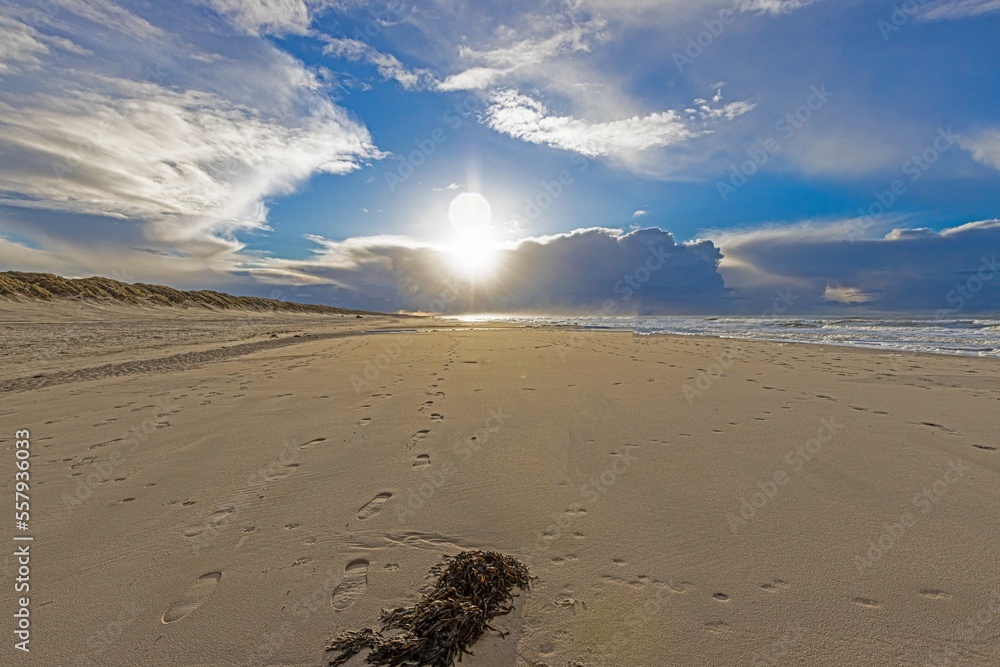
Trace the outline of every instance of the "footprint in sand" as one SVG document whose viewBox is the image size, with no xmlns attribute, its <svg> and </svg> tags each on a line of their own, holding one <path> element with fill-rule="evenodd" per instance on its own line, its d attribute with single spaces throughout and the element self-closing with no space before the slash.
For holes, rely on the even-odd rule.
<svg viewBox="0 0 1000 667">
<path fill-rule="evenodd" d="M 235 508 L 225 508 L 214 512 L 208 516 L 205 523 L 190 528 L 184 532 L 184 537 L 195 537 L 207 531 L 217 527 L 226 521 L 229 516 L 235 512 Z"/>
<path fill-rule="evenodd" d="M 729 625 L 723 621 L 718 620 L 705 623 L 706 630 L 713 634 L 721 634 L 729 632 L 731 629 Z"/>
<path fill-rule="evenodd" d="M 773 581 L 772 583 L 764 583 L 760 585 L 760 588 L 768 592 L 774 593 L 779 591 L 781 589 L 785 589 L 790 588 L 789 584 L 783 580 L 778 579 Z"/>
<path fill-rule="evenodd" d="M 425 466 L 430 465 L 430 456 L 426 454 L 421 454 L 416 457 L 416 461 L 413 463 L 413 467 L 421 467 Z"/>
<path fill-rule="evenodd" d="M 170 624 L 180 620 L 201 606 L 211 594 L 222 577 L 222 572 L 210 572 L 200 577 L 191 589 L 181 598 L 172 604 L 164 613 L 161 619 L 161 623 Z"/>
<path fill-rule="evenodd" d="M 857 597 L 851 601 L 856 604 L 865 608 L 874 609 L 880 607 L 880 603 L 876 600 L 871 599 L 867 598 Z"/>
<path fill-rule="evenodd" d="M 309 441 L 299 446 L 299 450 L 305 450 L 316 444 L 326 441 L 326 438 L 320 437 L 321 438 L 316 438 Z"/>
<path fill-rule="evenodd" d="M 360 520 L 365 520 L 373 516 L 379 512 L 384 504 L 393 494 L 389 492 L 383 492 L 376 496 L 359 510 L 356 517 Z"/>
<path fill-rule="evenodd" d="M 425 429 L 424 430 L 420 430 L 411 436 L 411 443 L 415 444 L 426 438 L 430 431 Z"/>
<path fill-rule="evenodd" d="M 932 599 L 940 600 L 945 599 L 949 599 L 953 596 L 951 594 L 945 591 L 937 589 L 923 589 L 918 592 L 923 596 Z"/>
<path fill-rule="evenodd" d="M 916 425 L 924 426 L 942 431 L 951 435 L 959 435 L 959 432 L 955 430 L 945 426 L 936 423 L 924 421 Z"/>
<path fill-rule="evenodd" d="M 355 559 L 346 564 L 344 577 L 334 590 L 332 594 L 332 605 L 336 611 L 342 611 L 350 606 L 365 593 L 367 585 L 367 575 L 370 562 L 364 559 Z"/>
<path fill-rule="evenodd" d="M 301 465 L 298 463 L 291 463 L 278 470 L 273 472 L 266 477 L 267 481 L 276 481 L 285 478 L 294 472 Z"/>
</svg>

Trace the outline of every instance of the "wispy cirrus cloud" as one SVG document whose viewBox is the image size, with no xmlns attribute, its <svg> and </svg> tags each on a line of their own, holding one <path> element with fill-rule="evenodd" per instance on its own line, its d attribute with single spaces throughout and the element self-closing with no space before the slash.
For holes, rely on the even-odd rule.
<svg viewBox="0 0 1000 667">
<path fill-rule="evenodd" d="M 993 12 L 1000 11 L 1000 0 L 933 0 L 922 5 L 916 18 L 923 21 L 955 20 L 978 16 Z"/>
<path fill-rule="evenodd" d="M 4 82 L 0 99 L 0 205 L 13 210 L 43 210 L 68 217 L 52 217 L 49 226 L 74 225 L 72 215 L 118 220 L 140 231 L 146 242 L 178 254 L 202 257 L 239 250 L 235 232 L 265 229 L 268 198 L 289 193 L 314 173 L 343 174 L 358 168 L 363 161 L 381 156 L 365 127 L 328 99 L 315 75 L 298 61 L 261 40 L 241 39 L 215 51 L 211 33 L 174 33 L 122 7 L 100 0 L 71 0 L 54 15 L 18 8 L 0 23 L 0 43 L 21 42 L 20 57 L 4 57 Z M 41 66 L 46 76 L 34 75 Z"/>
<path fill-rule="evenodd" d="M 735 6 L 739 11 L 774 15 L 790 13 L 798 9 L 804 8 L 821 0 L 739 0 Z"/>
<path fill-rule="evenodd" d="M 0 33 L 6 38 L 0 42 L 0 74 L 19 71 L 36 71 L 40 69 L 44 60 L 54 49 L 84 55 L 88 52 L 71 41 L 58 36 L 42 33 L 27 23 L 10 16 L 0 16 Z"/>
<path fill-rule="evenodd" d="M 326 37 L 326 45 L 323 52 L 329 56 L 345 58 L 356 62 L 360 61 L 375 66 L 379 74 L 386 80 L 396 80 L 405 90 L 418 90 L 436 86 L 437 82 L 432 72 L 423 68 L 409 68 L 393 55 L 382 52 L 359 40 L 348 38 L 336 38 Z"/>
<path fill-rule="evenodd" d="M 482 90 L 512 78 L 530 76 L 529 69 L 538 66 L 555 57 L 590 50 L 592 41 L 601 39 L 606 23 L 598 19 L 575 23 L 550 35 L 516 40 L 505 46 L 479 49 L 466 45 L 459 46 L 459 62 L 473 66 L 450 75 L 438 85 L 438 89 L 444 91 L 469 90 Z M 508 35 L 517 35 L 512 31 L 508 31 Z"/>
<path fill-rule="evenodd" d="M 695 2 L 688 0 L 581 0 L 580 4 L 616 16 L 630 15 L 640 20 L 654 16 L 665 22 L 689 20 L 700 15 L 707 15 L 722 9 L 733 9 L 742 12 L 773 15 L 786 14 L 813 4 L 822 0 L 699 0 Z"/>
<path fill-rule="evenodd" d="M 107 29 L 123 34 L 147 40 L 162 41 L 168 37 L 168 33 L 120 4 L 110 0 L 61 0 L 49 6 L 49 14 L 56 19 L 49 24 L 72 26 L 72 20 L 65 24 L 58 17 L 59 11 L 63 9 L 75 16 Z M 37 19 L 44 20 L 45 13 L 31 11 L 29 14 Z"/>
</svg>

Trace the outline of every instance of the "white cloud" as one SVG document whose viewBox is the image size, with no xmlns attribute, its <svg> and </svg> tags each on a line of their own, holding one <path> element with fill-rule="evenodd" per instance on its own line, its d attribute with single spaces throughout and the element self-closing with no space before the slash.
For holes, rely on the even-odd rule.
<svg viewBox="0 0 1000 667">
<path fill-rule="evenodd" d="M 873 300 L 873 296 L 860 289 L 833 284 L 825 287 L 822 297 L 824 301 L 847 304 L 852 304 L 867 303 Z"/>
<path fill-rule="evenodd" d="M 570 116 L 553 116 L 543 104 L 514 90 L 504 90 L 494 95 L 486 114 L 487 125 L 496 131 L 530 143 L 542 144 L 592 157 L 608 156 L 634 153 L 657 147 L 666 147 L 684 142 L 705 132 L 688 117 L 671 110 L 623 119 L 603 122 L 592 122 Z M 752 103 L 739 102 L 726 105 L 721 111 L 703 104 L 703 111 L 688 114 L 705 119 L 732 118 L 747 112 L 753 108 Z"/>
<path fill-rule="evenodd" d="M 467 46 L 460 47 L 459 52 L 461 58 L 493 67 L 505 69 L 515 68 L 533 64 L 539 64 L 556 55 L 590 50 L 590 40 L 599 37 L 606 24 L 598 19 L 585 23 L 575 24 L 544 39 L 526 39 L 515 42 L 506 47 L 480 50 Z"/>
<path fill-rule="evenodd" d="M 358 40 L 346 38 L 326 38 L 327 44 L 324 48 L 324 53 L 337 57 L 341 57 L 356 61 L 363 61 L 375 66 L 380 75 L 387 79 L 393 79 L 400 83 L 404 89 L 413 90 L 431 87 L 436 84 L 433 74 L 429 70 L 423 69 L 409 69 L 394 56 L 379 51 L 365 43 Z"/>
<path fill-rule="evenodd" d="M 1000 0 L 936 0 L 923 5 L 917 19 L 924 21 L 949 20 L 955 20 L 982 15 L 991 12 L 1000 11 Z"/>
<path fill-rule="evenodd" d="M 647 99 L 635 99 L 630 72 L 609 65 L 608 56 L 615 56 L 611 26 L 620 31 L 621 23 L 611 23 L 581 6 L 537 13 L 530 9 L 507 16 L 514 24 L 501 24 L 486 34 L 476 32 L 484 16 L 483 8 L 472 3 L 438 4 L 435 11 L 406 12 L 406 24 L 422 33 L 421 57 L 431 59 L 438 75 L 405 66 L 404 48 L 397 57 L 383 54 L 362 41 L 331 37 L 329 52 L 375 63 L 382 75 L 415 89 L 430 86 L 440 92 L 475 91 L 489 106 L 478 119 L 496 131 L 519 140 L 571 151 L 593 157 L 613 157 L 617 166 L 652 178 L 690 178 L 699 164 L 719 159 L 722 135 L 695 150 L 687 146 L 668 155 L 662 148 L 674 147 L 710 133 L 720 133 L 723 125 L 755 109 L 755 101 L 722 102 L 721 84 L 712 85 L 710 99 L 697 100 L 690 109 L 668 103 L 657 108 Z M 453 59 L 441 58 L 441 54 L 454 53 Z M 410 44 L 409 54 L 417 50 Z"/>
<path fill-rule="evenodd" d="M 648 215 L 648 211 L 640 209 L 641 210 L 637 210 L 632 214 L 632 218 L 635 218 L 644 217 Z"/>
<path fill-rule="evenodd" d="M 606 24 L 598 19 L 583 23 L 575 23 L 544 38 L 530 38 L 512 42 L 507 46 L 479 49 L 466 45 L 459 47 L 459 62 L 474 64 L 461 71 L 448 76 L 437 88 L 442 91 L 471 90 L 482 90 L 508 79 L 524 75 L 526 69 L 538 66 L 553 58 L 572 53 L 590 51 L 592 41 L 601 39 Z M 509 38 L 516 34 L 510 29 L 503 33 Z"/>
<path fill-rule="evenodd" d="M 667 111 L 615 121 L 595 123 L 569 116 L 552 116 L 543 104 L 512 90 L 505 90 L 493 96 L 487 112 L 487 125 L 496 131 L 530 143 L 541 144 L 594 157 L 641 151 L 654 147 L 662 147 L 681 142 L 697 135 L 688 126 L 681 115 L 673 111 Z"/>
<path fill-rule="evenodd" d="M 501 69 L 486 67 L 473 67 L 451 75 L 437 85 L 437 89 L 442 92 L 448 92 L 466 90 L 482 90 L 486 89 L 506 76 L 509 72 Z"/>
<path fill-rule="evenodd" d="M 959 144 L 962 148 L 970 152 L 975 160 L 987 166 L 1000 170 L 1000 127 L 979 132 L 968 137 L 964 136 L 960 137 Z"/>
<path fill-rule="evenodd" d="M 661 22 L 682 22 L 705 17 L 722 9 L 734 9 L 738 11 L 772 15 L 785 14 L 810 5 L 821 0 L 699 0 L 695 2 L 690 0 L 580 0 L 580 4 L 598 10 L 607 16 L 626 17 L 635 22 L 647 22 L 652 15 Z"/>
<path fill-rule="evenodd" d="M 64 9 L 82 18 L 124 35 L 144 40 L 161 40 L 167 37 L 167 33 L 134 13 L 109 0 L 58 0 L 58 9 Z M 58 19 L 58 10 L 52 13 Z"/>
<path fill-rule="evenodd" d="M 21 57 L 6 76 L 0 97 L 0 205 L 21 209 L 118 219 L 141 232 L 136 239 L 173 252 L 202 257 L 241 248 L 234 232 L 266 228 L 267 198 L 291 192 L 314 172 L 341 174 L 355 170 L 363 160 L 380 156 L 365 128 L 327 98 L 319 82 L 302 64 L 263 41 L 240 41 L 237 51 L 222 55 L 193 46 L 193 36 L 168 34 L 137 16 L 125 17 L 101 1 L 73 1 L 73 15 L 58 14 L 59 48 L 32 49 L 47 75 L 39 78 L 30 71 L 37 65 Z M 91 36 L 92 22 L 122 18 L 122 30 L 112 39 Z M 39 44 L 51 43 L 52 20 L 39 14 L 32 39 Z M 80 221 L 71 217 L 53 217 L 47 225 L 73 236 Z M 7 20 L 0 24 L 0 44 L 27 31 Z M 90 243 L 100 239 L 100 224 L 88 222 L 95 230 Z M 124 52 L 129 53 L 129 70 L 118 66 Z M 105 240 L 120 242 L 121 227 Z M 87 57 L 80 44 L 85 44 L 97 53 Z"/>
<path fill-rule="evenodd" d="M 775 15 L 788 13 L 807 6 L 819 1 L 820 0 L 739 0 L 735 6 L 741 11 Z"/>
<path fill-rule="evenodd" d="M 73 212 L 150 220 L 176 216 L 261 224 L 259 203 L 262 196 L 286 191 L 314 171 L 342 173 L 356 169 L 355 159 L 371 152 L 366 133 L 332 105 L 322 105 L 310 116 L 293 125 L 262 117 L 255 110 L 203 91 L 178 92 L 152 83 L 113 79 L 90 81 L 95 85 L 87 91 L 35 97 L 30 103 L 2 109 L 4 124 L 15 132 L 3 142 L 7 152 L 21 159 L 0 166 L 0 191 L 30 198 L 33 206 Z"/>
<path fill-rule="evenodd" d="M 53 48 L 84 55 L 88 52 L 71 41 L 54 35 L 45 35 L 31 26 L 11 16 L 0 16 L 0 35 L 4 36 L 0 43 L 0 74 L 10 73 L 17 70 L 30 71 L 39 69 L 43 58 L 49 54 Z"/>
<path fill-rule="evenodd" d="M 334 4 L 328 0 L 201 0 L 227 18 L 231 24 L 239 30 L 251 35 L 270 34 L 276 35 L 293 34 L 305 34 L 309 29 L 314 13 Z"/>
</svg>

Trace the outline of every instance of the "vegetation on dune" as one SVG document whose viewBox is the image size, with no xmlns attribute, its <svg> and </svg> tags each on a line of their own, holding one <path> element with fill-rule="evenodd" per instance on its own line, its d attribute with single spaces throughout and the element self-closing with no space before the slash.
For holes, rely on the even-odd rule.
<svg viewBox="0 0 1000 667">
<path fill-rule="evenodd" d="M 444 560 L 432 568 L 429 576 L 436 578 L 429 591 L 415 605 L 382 611 L 380 630 L 370 628 L 342 633 L 328 647 L 328 651 L 341 653 L 329 660 L 330 667 L 340 666 L 362 650 L 371 650 L 365 660 L 368 664 L 395 667 L 412 666 L 449 667 L 464 654 L 472 654 L 468 649 L 488 630 L 502 633 L 489 625 L 492 618 L 511 612 L 514 588 L 527 589 L 531 581 L 527 568 L 513 557 L 491 551 L 465 551 Z"/>
<path fill-rule="evenodd" d="M 318 305 L 303 304 L 256 297 L 241 297 L 209 290 L 183 291 L 165 286 L 140 283 L 131 284 L 102 277 L 71 279 L 52 274 L 16 272 L 0 272 L 0 298 L 52 301 L 58 299 L 76 299 L 90 302 L 113 303 L 125 305 L 186 308 L 195 307 L 229 310 L 270 311 L 327 314 L 350 314 L 368 312 Z"/>
</svg>

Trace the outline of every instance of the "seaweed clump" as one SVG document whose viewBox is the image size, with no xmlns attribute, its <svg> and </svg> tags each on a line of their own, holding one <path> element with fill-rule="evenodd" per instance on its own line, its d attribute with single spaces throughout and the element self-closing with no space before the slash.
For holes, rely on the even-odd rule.
<svg viewBox="0 0 1000 667">
<path fill-rule="evenodd" d="M 428 576 L 434 578 L 433 585 L 418 602 L 411 606 L 381 611 L 381 630 L 365 629 L 342 633 L 333 640 L 326 650 L 342 653 L 330 659 L 330 667 L 341 665 L 362 650 L 371 649 L 365 660 L 368 664 L 395 667 L 410 666 L 448 667 L 465 654 L 472 655 L 468 648 L 490 629 L 505 637 L 504 633 L 488 625 L 491 620 L 512 610 L 513 588 L 527 589 L 531 581 L 526 566 L 513 557 L 491 551 L 465 551 L 447 558 L 431 569 Z"/>
</svg>

